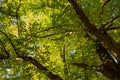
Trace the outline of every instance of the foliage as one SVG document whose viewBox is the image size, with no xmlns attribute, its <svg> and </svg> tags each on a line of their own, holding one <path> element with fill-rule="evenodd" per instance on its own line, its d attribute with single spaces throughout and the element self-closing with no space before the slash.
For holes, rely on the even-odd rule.
<svg viewBox="0 0 120 80">
<path fill-rule="evenodd" d="M 106 76 L 105 76 L 99 72 L 82 68 L 77 67 L 72 64 L 74 63 L 83 63 L 87 64 L 91 66 L 97 66 L 102 64 L 102 62 L 99 58 L 99 56 L 96 52 L 96 44 L 95 40 L 97 39 L 96 36 L 92 35 L 85 26 L 84 24 L 79 18 L 75 10 L 68 0 L 13 0 L 1 0 L 0 3 L 0 60 L 0 79 L 2 80 L 6 79 L 13 80 L 21 79 L 19 80 L 50 80 L 49 74 L 50 75 L 60 77 L 61 79 L 65 80 L 108 80 Z M 103 30 L 103 28 L 108 29 L 110 25 L 110 30 L 108 30 L 108 34 L 117 42 L 120 43 L 120 39 L 119 36 L 120 32 L 119 29 L 112 30 L 113 26 L 114 27 L 118 27 L 120 25 L 119 20 L 120 22 L 120 18 L 118 18 L 109 23 L 109 21 L 110 21 L 118 15 L 119 17 L 120 9 L 119 11 L 120 4 L 119 6 L 120 1 L 118 0 L 112 0 L 107 4 L 105 4 L 105 0 L 76 0 L 76 1 L 86 15 L 89 18 L 90 22 L 95 24 L 96 28 Z M 85 35 L 88 35 L 92 38 L 90 39 Z M 36 66 L 38 61 L 40 66 Z M 41 64 L 44 67 L 40 67 Z M 1 56 L 4 55 L 6 56 Z"/>
</svg>

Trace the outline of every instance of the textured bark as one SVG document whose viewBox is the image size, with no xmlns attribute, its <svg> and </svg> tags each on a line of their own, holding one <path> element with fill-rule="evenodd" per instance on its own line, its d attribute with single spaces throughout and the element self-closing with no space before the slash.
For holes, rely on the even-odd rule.
<svg viewBox="0 0 120 80">
<path fill-rule="evenodd" d="M 75 1 L 76 0 L 68 0 L 71 4 L 79 17 L 79 18 L 84 24 L 87 28 L 89 32 L 95 36 L 102 44 L 102 45 L 106 47 L 111 51 L 113 51 L 113 53 L 116 53 L 116 57 L 118 60 L 118 64 L 114 63 L 116 62 L 112 60 L 111 59 L 107 61 L 102 65 L 96 68 L 94 67 L 90 67 L 93 69 L 100 72 L 110 79 L 111 80 L 120 80 L 120 72 L 119 74 L 120 70 L 119 68 L 120 66 L 119 62 L 120 56 L 120 47 L 109 35 L 105 34 L 98 29 L 97 29 L 95 25 L 91 23 L 90 22 L 88 18 L 83 11 L 78 5 Z"/>
</svg>

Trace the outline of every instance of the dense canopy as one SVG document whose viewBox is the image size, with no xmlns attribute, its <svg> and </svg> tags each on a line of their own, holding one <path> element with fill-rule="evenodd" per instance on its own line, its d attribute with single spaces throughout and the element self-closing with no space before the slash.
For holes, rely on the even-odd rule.
<svg viewBox="0 0 120 80">
<path fill-rule="evenodd" d="M 120 4 L 120 0 L 0 0 L 0 80 L 120 80 L 119 75 L 120 77 Z"/>
</svg>

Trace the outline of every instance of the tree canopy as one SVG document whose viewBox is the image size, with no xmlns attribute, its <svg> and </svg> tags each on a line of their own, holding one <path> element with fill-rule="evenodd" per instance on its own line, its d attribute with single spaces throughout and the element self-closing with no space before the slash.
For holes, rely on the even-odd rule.
<svg viewBox="0 0 120 80">
<path fill-rule="evenodd" d="M 120 80 L 119 75 L 120 77 L 120 36 L 119 38 L 120 32 L 120 0 L 0 0 L 0 80 L 103 80 Z"/>
</svg>

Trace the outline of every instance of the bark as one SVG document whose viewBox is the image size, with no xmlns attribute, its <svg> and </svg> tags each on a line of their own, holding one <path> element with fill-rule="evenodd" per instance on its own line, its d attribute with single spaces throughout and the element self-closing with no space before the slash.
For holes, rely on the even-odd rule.
<svg viewBox="0 0 120 80">
<path fill-rule="evenodd" d="M 74 0 L 68 0 L 71 4 L 79 17 L 79 18 L 84 24 L 86 26 L 90 33 L 94 35 L 99 41 L 103 42 L 103 43 L 106 47 L 114 52 L 116 52 L 118 58 L 120 58 L 120 46 L 111 38 L 107 35 L 103 33 L 99 30 L 98 30 L 94 24 L 90 23 L 89 19 L 87 18 L 89 17 L 86 17 L 84 12 L 83 11 Z"/>
<path fill-rule="evenodd" d="M 45 67 L 36 60 L 31 57 L 23 56 L 18 56 L 18 57 L 23 59 L 24 61 L 28 61 L 33 64 L 33 65 L 37 67 L 37 69 L 41 70 L 44 74 L 45 74 L 52 80 L 63 80 L 59 75 L 55 74 L 54 74 L 51 72 Z"/>
<path fill-rule="evenodd" d="M 101 72 L 103 74 L 111 80 L 120 80 L 119 78 L 120 74 L 119 72 L 120 72 L 119 66 L 120 67 L 119 61 L 120 57 L 120 47 L 109 35 L 105 34 L 98 29 L 96 27 L 92 22 L 91 24 L 88 18 L 83 11 L 78 5 L 75 1 L 76 0 L 68 0 L 71 4 L 76 12 L 76 13 L 79 17 L 79 18 L 84 24 L 87 28 L 89 32 L 95 36 L 102 44 L 102 45 L 106 47 L 111 51 L 113 51 L 113 53 L 116 53 L 116 57 L 118 60 L 118 64 L 114 63 L 116 62 L 110 59 L 110 62 L 108 58 L 108 61 L 103 64 L 103 65 L 96 69 L 97 68 L 92 68 L 95 69 L 97 71 Z"/>
<path fill-rule="evenodd" d="M 120 72 L 119 74 L 120 70 L 120 68 L 119 70 L 120 65 L 118 65 L 113 62 L 106 62 L 108 63 L 97 66 L 93 66 L 95 65 L 91 66 L 84 63 L 73 63 L 73 65 L 80 67 L 85 69 L 92 70 L 100 72 L 104 75 L 110 79 L 108 80 L 120 80 Z"/>
</svg>

